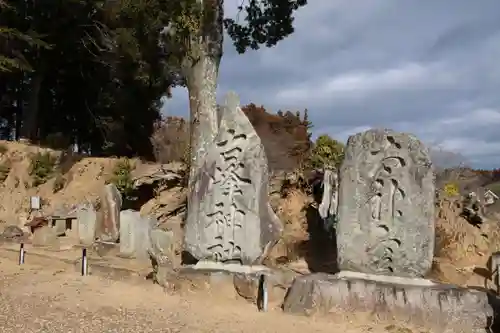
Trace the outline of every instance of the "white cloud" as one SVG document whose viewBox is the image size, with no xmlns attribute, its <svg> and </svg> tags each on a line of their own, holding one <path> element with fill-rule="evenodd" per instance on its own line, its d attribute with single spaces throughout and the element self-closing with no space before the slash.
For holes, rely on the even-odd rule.
<svg viewBox="0 0 500 333">
<path fill-rule="evenodd" d="M 441 125 L 446 126 L 452 126 L 456 129 L 460 129 L 469 128 L 473 126 L 477 126 L 492 125 L 500 124 L 500 111 L 493 109 L 477 109 L 463 115 L 459 117 L 455 117 L 446 119 L 439 121 L 436 127 Z"/>
<path fill-rule="evenodd" d="M 456 117 L 439 119 L 432 123 L 430 123 L 420 131 L 422 136 L 426 138 L 443 149 L 453 152 L 463 154 L 473 161 L 480 161 L 480 158 L 489 158 L 487 156 L 500 155 L 500 140 L 493 141 L 480 137 L 492 133 L 497 132 L 500 125 L 500 111 L 495 109 L 476 109 Z"/>
<path fill-rule="evenodd" d="M 440 118 L 417 124 L 406 122 L 387 123 L 384 127 L 399 131 L 412 133 L 418 137 L 431 148 L 439 149 L 467 156 L 468 160 L 473 161 L 476 163 L 489 156 L 498 155 L 500 160 L 500 140 L 494 141 L 490 141 L 476 137 L 470 135 L 474 133 L 480 136 L 486 132 L 496 132 L 500 125 L 500 110 L 494 109 L 477 109 L 470 111 L 466 111 L 461 114 L 454 117 L 446 118 Z M 349 136 L 357 133 L 362 132 L 374 127 L 381 127 L 376 124 L 367 124 L 348 128 L 338 126 L 320 127 L 316 133 L 326 133 L 339 140 L 346 142 Z"/>
<path fill-rule="evenodd" d="M 410 63 L 402 66 L 381 71 L 361 71 L 349 73 L 332 78 L 325 86 L 325 91 L 339 93 L 360 91 L 361 92 L 367 92 L 386 89 L 395 89 L 414 86 L 417 83 L 424 81 L 428 78 L 429 72 L 428 68 L 419 64 Z"/>
<path fill-rule="evenodd" d="M 459 152 L 473 159 L 490 155 L 496 155 L 500 154 L 500 142 L 487 142 L 483 140 L 474 139 L 466 138 L 452 138 L 446 139 L 441 143 L 442 148 L 453 152 Z"/>
<path fill-rule="evenodd" d="M 372 94 L 380 92 L 384 92 L 421 89 L 439 89 L 455 83 L 457 80 L 457 73 L 449 72 L 440 64 L 433 64 L 407 63 L 396 67 L 388 68 L 381 70 L 359 70 L 343 73 L 318 81 L 308 82 L 295 87 L 282 89 L 276 94 L 276 99 L 283 103 L 291 103 L 289 102 L 301 103 L 309 99 L 331 99 L 329 100 L 348 98 L 365 98 Z"/>
</svg>

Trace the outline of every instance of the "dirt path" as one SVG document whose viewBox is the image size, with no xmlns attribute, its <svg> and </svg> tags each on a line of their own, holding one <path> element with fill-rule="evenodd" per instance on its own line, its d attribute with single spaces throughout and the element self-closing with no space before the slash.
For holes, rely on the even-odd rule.
<svg viewBox="0 0 500 333">
<path fill-rule="evenodd" d="M 164 294 L 158 286 L 142 283 L 118 282 L 90 276 L 81 278 L 77 273 L 31 265 L 19 266 L 10 260 L 0 259 L 0 332 L 4 333 L 13 332 L 17 333 L 40 332 L 177 332 L 284 332 L 288 333 L 321 332 L 329 333 L 380 332 L 388 332 L 383 329 L 379 330 L 351 323 L 337 323 L 323 319 L 286 315 L 274 310 L 267 313 L 260 313 L 251 305 L 242 300 L 225 299 L 220 301 L 203 295 L 195 294 L 181 297 Z"/>
</svg>

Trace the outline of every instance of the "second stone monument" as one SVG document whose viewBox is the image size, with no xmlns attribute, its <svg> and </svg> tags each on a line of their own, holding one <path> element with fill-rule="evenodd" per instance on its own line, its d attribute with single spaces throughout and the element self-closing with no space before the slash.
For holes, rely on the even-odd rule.
<svg viewBox="0 0 500 333">
<path fill-rule="evenodd" d="M 434 176 L 428 150 L 424 146 L 417 138 L 411 135 L 390 130 L 378 130 L 374 129 L 350 137 L 347 144 L 344 163 L 341 168 L 340 175 L 337 238 L 339 269 L 359 272 L 407 277 L 422 277 L 431 269 L 434 247 L 435 230 L 434 223 L 434 201 L 435 193 Z"/>
</svg>

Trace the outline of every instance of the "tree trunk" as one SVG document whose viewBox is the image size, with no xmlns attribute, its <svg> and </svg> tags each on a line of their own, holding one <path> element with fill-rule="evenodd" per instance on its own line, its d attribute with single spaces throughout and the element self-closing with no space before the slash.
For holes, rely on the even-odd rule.
<svg viewBox="0 0 500 333">
<path fill-rule="evenodd" d="M 203 56 L 205 57 L 192 67 L 190 75 L 187 76 L 187 85 L 189 94 L 190 116 L 191 123 L 190 126 L 190 172 L 189 183 L 191 184 L 195 176 L 196 172 L 201 166 L 203 158 L 214 139 L 218 129 L 217 112 L 216 95 L 218 71 L 218 61 L 208 56 Z"/>
<path fill-rule="evenodd" d="M 21 139 L 31 140 L 35 139 L 37 135 L 39 106 L 39 98 L 41 87 L 44 77 L 44 72 L 41 70 L 35 72 L 31 82 L 30 94 L 28 107 L 25 111 L 23 115 L 23 121 L 21 129 Z"/>
<path fill-rule="evenodd" d="M 22 125 L 23 112 L 24 102 L 24 83 L 25 85 L 24 77 L 24 73 L 23 76 L 21 80 L 20 81 L 19 86 L 17 92 L 16 113 L 15 116 L 15 141 L 19 141 L 21 133 Z"/>
<path fill-rule="evenodd" d="M 217 134 L 218 126 L 218 121 L 216 97 L 217 82 L 219 66 L 222 55 L 223 35 L 223 0 L 203 0 L 204 15 L 209 19 L 204 19 L 200 37 L 191 39 L 190 53 L 183 67 L 189 94 L 190 116 L 190 161 L 189 186 L 194 185 L 194 181 L 209 147 Z"/>
</svg>

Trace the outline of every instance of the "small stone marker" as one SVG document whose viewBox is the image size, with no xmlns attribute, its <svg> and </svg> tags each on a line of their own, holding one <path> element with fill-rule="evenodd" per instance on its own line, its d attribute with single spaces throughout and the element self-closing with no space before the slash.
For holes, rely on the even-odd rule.
<svg viewBox="0 0 500 333">
<path fill-rule="evenodd" d="M 147 217 L 142 217 L 139 212 L 131 210 L 120 211 L 120 256 L 142 260 L 149 260 L 149 251 L 152 247 L 151 240 L 151 231 L 159 222 L 153 218 Z"/>
<path fill-rule="evenodd" d="M 77 217 L 78 233 L 79 243 L 86 246 L 90 246 L 94 242 L 96 234 L 97 215 L 92 204 L 83 204 L 78 207 L 76 213 Z"/>
<path fill-rule="evenodd" d="M 57 236 L 56 230 L 48 225 L 43 225 L 43 226 L 36 228 L 33 233 L 33 237 L 32 242 L 33 246 L 49 247 L 53 247 L 55 248 L 59 246 L 59 240 Z"/>
<path fill-rule="evenodd" d="M 30 199 L 30 208 L 33 210 L 40 210 L 41 207 L 40 202 L 40 197 L 38 196 L 31 196 Z"/>
</svg>

